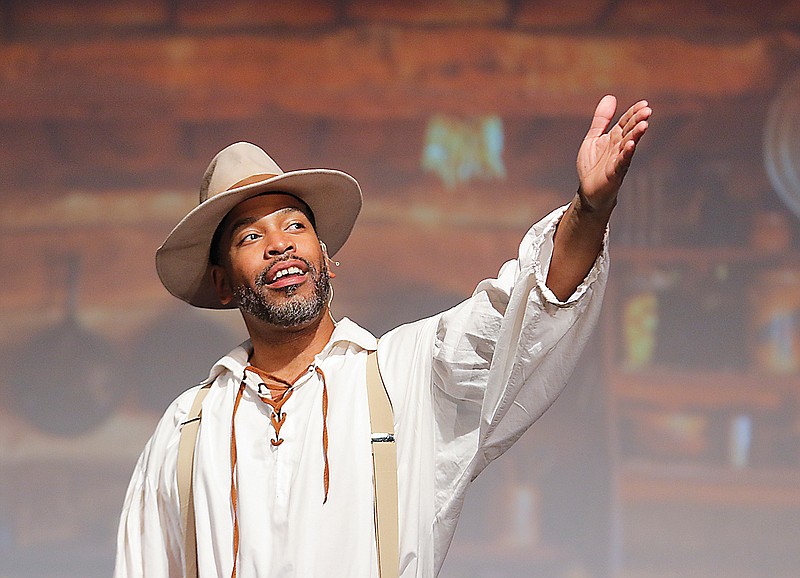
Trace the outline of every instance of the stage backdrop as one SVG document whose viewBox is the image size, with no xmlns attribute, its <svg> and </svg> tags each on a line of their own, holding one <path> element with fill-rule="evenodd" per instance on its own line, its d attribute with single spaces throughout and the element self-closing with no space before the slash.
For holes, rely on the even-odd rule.
<svg viewBox="0 0 800 578">
<path fill-rule="evenodd" d="M 600 325 L 564 395 L 517 445 L 476 480 L 442 575 L 449 577 L 794 577 L 800 564 L 800 144 L 800 4 L 791 1 L 541 0 L 323 1 L 11 0 L 0 7 L 0 425 L 0 576 L 11 578 L 99 578 L 111 574 L 117 521 L 129 475 L 161 412 L 177 394 L 204 378 L 211 364 L 245 337 L 237 314 L 194 310 L 166 294 L 154 273 L 153 252 L 176 222 L 194 205 L 201 176 L 212 155 L 231 142 L 248 139 L 266 148 L 284 169 L 332 166 L 353 174 L 364 188 L 365 210 L 336 270 L 334 315 L 351 317 L 377 333 L 453 306 L 512 257 L 528 226 L 572 197 L 577 185 L 573 162 L 598 98 L 614 92 L 625 105 L 647 97 L 656 111 L 611 225 L 612 278 Z"/>
</svg>

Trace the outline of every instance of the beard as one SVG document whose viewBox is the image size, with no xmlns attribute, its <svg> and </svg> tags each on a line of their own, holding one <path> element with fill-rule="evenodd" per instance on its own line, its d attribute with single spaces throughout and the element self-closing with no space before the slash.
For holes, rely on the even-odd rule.
<svg viewBox="0 0 800 578">
<path fill-rule="evenodd" d="M 330 279 L 327 265 L 323 259 L 319 271 L 306 259 L 295 256 L 291 257 L 287 256 L 273 261 L 255 278 L 255 289 L 244 284 L 234 288 L 234 300 L 240 310 L 270 325 L 286 328 L 300 327 L 318 318 L 323 311 L 331 295 Z M 286 298 L 270 300 L 263 290 L 267 284 L 267 273 L 276 263 L 290 259 L 301 260 L 307 267 L 307 274 L 312 283 L 313 293 L 306 297 L 296 295 L 299 286 L 295 285 L 269 290 L 283 293 Z"/>
</svg>

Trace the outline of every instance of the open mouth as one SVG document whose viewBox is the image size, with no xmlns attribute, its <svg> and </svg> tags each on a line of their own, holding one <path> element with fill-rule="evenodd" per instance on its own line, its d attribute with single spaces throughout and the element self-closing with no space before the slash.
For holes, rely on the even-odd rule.
<svg viewBox="0 0 800 578">
<path fill-rule="evenodd" d="M 308 266 L 301 261 L 294 260 L 286 262 L 282 262 L 273 266 L 268 270 L 267 274 L 263 276 L 266 286 L 273 288 L 277 288 L 300 284 L 306 280 L 308 273 Z"/>
</svg>

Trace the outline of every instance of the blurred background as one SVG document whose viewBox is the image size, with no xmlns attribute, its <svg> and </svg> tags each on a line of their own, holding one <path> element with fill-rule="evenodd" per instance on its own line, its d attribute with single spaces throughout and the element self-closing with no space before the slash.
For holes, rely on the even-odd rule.
<svg viewBox="0 0 800 578">
<path fill-rule="evenodd" d="M 612 222 L 612 277 L 600 325 L 564 395 L 518 444 L 475 481 L 442 575 L 448 577 L 788 577 L 800 574 L 800 239 L 800 3 L 784 0 L 726 2 L 718 0 L 463 0 L 399 1 L 177 0 L 7 0 L 0 5 L 0 506 L 0 578 L 89 578 L 110 576 L 118 515 L 131 470 L 164 407 L 179 393 L 204 377 L 212 363 L 245 337 L 237 314 L 195 310 L 170 297 L 156 278 L 152 254 L 173 226 L 195 204 L 200 178 L 214 153 L 238 139 L 259 143 L 286 169 L 336 167 L 359 178 L 366 200 L 360 223 L 338 259 L 334 315 L 350 317 L 377 333 L 450 307 L 513 256 L 527 226 L 571 198 L 576 188 L 574 160 L 598 98 L 614 92 L 623 106 L 647 97 L 656 112 Z"/>
</svg>

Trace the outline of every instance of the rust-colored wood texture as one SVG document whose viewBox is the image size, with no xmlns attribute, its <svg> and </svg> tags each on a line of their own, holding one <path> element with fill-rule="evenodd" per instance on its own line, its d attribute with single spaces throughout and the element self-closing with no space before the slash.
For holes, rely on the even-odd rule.
<svg viewBox="0 0 800 578">
<path fill-rule="evenodd" d="M 707 273 L 715 268 L 709 257 L 693 259 L 682 247 L 703 243 L 743 248 L 752 240 L 756 213 L 787 212 L 774 193 L 763 162 L 763 134 L 771 101 L 800 65 L 800 3 L 791 1 L 639 0 L 433 0 L 429 1 L 151 0 L 8 0 L 0 4 L 0 270 L 0 442 L 0 508 L 0 526 L 9 500 L 28 478 L 25 460 L 35 455 L 52 480 L 71 467 L 46 448 L 85 447 L 90 465 L 102 462 L 123 480 L 154 421 L 154 408 L 207 371 L 186 349 L 204 332 L 186 318 L 242 334 L 236 315 L 204 315 L 184 308 L 161 287 L 153 267 L 153 253 L 174 224 L 196 203 L 196 190 L 207 163 L 218 150 L 240 139 L 261 144 L 285 170 L 329 166 L 352 173 L 364 188 L 365 209 L 350 241 L 339 255 L 334 310 L 379 331 L 453 304 L 512 257 L 528 225 L 572 196 L 576 187 L 575 156 L 598 98 L 612 92 L 625 104 L 647 97 L 656 111 L 612 228 L 612 242 L 638 244 L 643 257 L 619 262 L 643 269 L 665 254 L 650 250 L 664 244 Z M 103 441 L 116 430 L 107 423 L 77 445 L 58 445 L 14 407 L 14 364 L 35 335 L 60 325 L 68 315 L 111 347 L 119 402 L 114 418 L 135 434 L 119 443 L 114 460 L 102 453 Z M 195 372 L 189 378 L 177 373 L 148 390 L 132 367 L 155 358 L 169 368 L 191 358 Z M 35 519 L 13 508 L 12 543 L 39 550 Z M 472 149 L 439 167 L 429 151 L 454 144 Z M 574 554 L 547 548 L 533 556 L 560 563 Z M 225 353 L 235 338 L 202 351 Z M 602 335 L 618 338 L 616 317 Z M 72 282 L 64 263 L 78 264 Z M 16 575 L 14 567 L 0 567 L 0 574 Z M 57 480 L 46 492 L 60 496 Z M 43 491 L 18 501 L 31 504 Z M 640 494 L 647 481 L 627 489 Z"/>
</svg>

